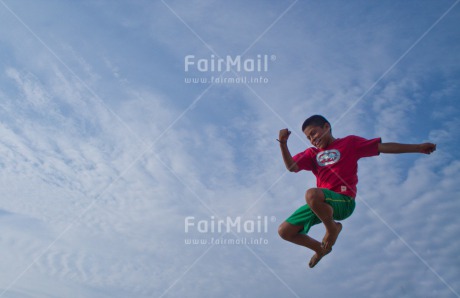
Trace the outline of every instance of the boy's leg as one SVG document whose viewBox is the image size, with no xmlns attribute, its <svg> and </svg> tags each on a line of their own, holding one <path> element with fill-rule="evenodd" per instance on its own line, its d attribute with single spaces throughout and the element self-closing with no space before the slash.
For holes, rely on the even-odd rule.
<svg viewBox="0 0 460 298">
<path fill-rule="evenodd" d="M 325 250 L 330 250 L 335 243 L 342 228 L 341 224 L 334 221 L 333 218 L 333 210 L 332 206 L 326 203 L 324 194 L 322 190 L 318 188 L 311 188 L 306 193 L 306 201 L 309 206 L 314 213 L 318 216 L 324 224 L 326 228 L 326 233 L 323 239 L 322 245 Z"/>
<path fill-rule="evenodd" d="M 312 268 L 320 261 L 322 257 L 329 253 L 332 250 L 328 250 L 322 247 L 321 243 L 313 238 L 312 238 L 305 234 L 299 233 L 305 228 L 302 226 L 294 225 L 285 221 L 279 226 L 278 233 L 283 239 L 299 245 L 304 246 L 314 251 L 315 251 L 315 255 L 311 259 L 309 263 L 310 268 Z"/>
<path fill-rule="evenodd" d="M 321 243 L 318 241 L 304 234 L 299 233 L 304 229 L 304 226 L 300 226 L 291 224 L 285 221 L 278 227 L 278 232 L 281 238 L 285 240 L 308 248 L 317 252 L 321 251 Z"/>
</svg>

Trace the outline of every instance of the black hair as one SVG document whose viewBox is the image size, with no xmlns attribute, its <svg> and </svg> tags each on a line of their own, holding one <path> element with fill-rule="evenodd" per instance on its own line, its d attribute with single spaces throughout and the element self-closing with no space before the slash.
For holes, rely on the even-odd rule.
<svg viewBox="0 0 460 298">
<path fill-rule="evenodd" d="M 306 119 L 302 125 L 302 132 L 309 126 L 314 125 L 312 126 L 317 126 L 322 127 L 327 123 L 330 125 L 329 121 L 324 117 L 320 115 L 314 115 Z"/>
</svg>

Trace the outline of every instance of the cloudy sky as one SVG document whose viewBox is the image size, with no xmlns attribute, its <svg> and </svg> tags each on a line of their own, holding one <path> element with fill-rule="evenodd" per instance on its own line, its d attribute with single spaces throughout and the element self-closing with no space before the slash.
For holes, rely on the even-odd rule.
<svg viewBox="0 0 460 298">
<path fill-rule="evenodd" d="M 218 1 L 206 0 L 104 1 L 0 0 L 0 252 L 0 297 L 454 297 L 460 297 L 460 183 L 460 163 L 456 149 L 460 144 L 460 5 L 458 0 L 390 1 Z M 323 114 L 331 121 L 335 138 L 353 134 L 368 138 L 381 137 L 385 141 L 412 143 L 432 141 L 439 147 L 434 155 L 386 155 L 360 160 L 357 207 L 352 217 L 343 222 L 344 229 L 332 252 L 313 269 L 306 269 L 312 252 L 278 238 L 277 226 L 303 203 L 305 190 L 316 185 L 312 173 L 288 173 L 284 167 L 276 140 L 280 129 L 287 127 L 293 131 L 288 145 L 294 154 L 309 146 L 299 127 L 311 114 Z M 321 239 L 325 230 L 320 224 L 312 229 L 311 235 Z"/>
</svg>

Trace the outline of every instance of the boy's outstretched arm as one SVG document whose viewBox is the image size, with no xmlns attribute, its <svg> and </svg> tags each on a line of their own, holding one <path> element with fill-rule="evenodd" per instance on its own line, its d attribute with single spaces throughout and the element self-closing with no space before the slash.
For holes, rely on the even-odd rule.
<svg viewBox="0 0 460 298">
<path fill-rule="evenodd" d="M 287 141 L 291 133 L 287 128 L 285 129 L 280 130 L 279 134 L 279 138 L 278 140 L 280 144 L 281 153 L 282 153 L 283 160 L 287 169 L 291 172 L 298 172 L 299 170 L 297 163 L 293 160 L 292 156 L 289 151 L 287 144 Z"/>
<path fill-rule="evenodd" d="M 419 153 L 430 154 L 436 150 L 436 144 L 431 143 L 413 144 L 388 143 L 380 143 L 378 147 L 379 152 L 382 153 Z"/>
</svg>

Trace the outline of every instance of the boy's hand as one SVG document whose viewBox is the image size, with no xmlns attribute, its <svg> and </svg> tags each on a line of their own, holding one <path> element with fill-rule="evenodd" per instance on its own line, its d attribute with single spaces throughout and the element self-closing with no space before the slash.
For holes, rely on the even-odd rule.
<svg viewBox="0 0 460 298">
<path fill-rule="evenodd" d="M 424 143 L 419 145 L 419 152 L 422 153 L 426 154 L 430 154 L 436 150 L 436 144 L 430 143 Z"/>
<path fill-rule="evenodd" d="M 277 139 L 281 142 L 287 142 L 288 139 L 290 134 L 291 134 L 291 130 L 290 132 L 287 128 L 280 130 L 279 135 L 279 139 Z"/>
</svg>

